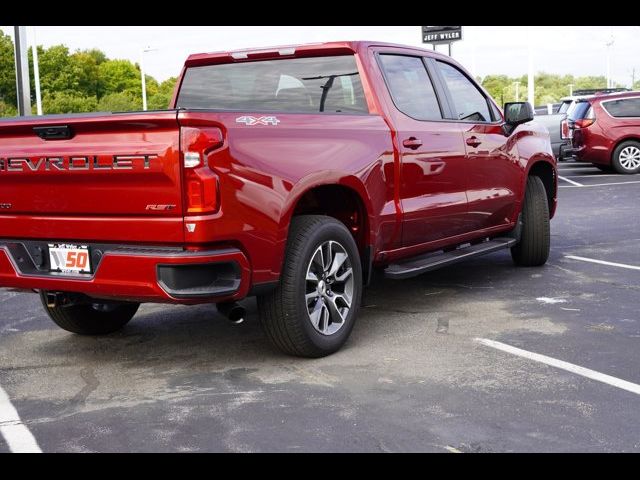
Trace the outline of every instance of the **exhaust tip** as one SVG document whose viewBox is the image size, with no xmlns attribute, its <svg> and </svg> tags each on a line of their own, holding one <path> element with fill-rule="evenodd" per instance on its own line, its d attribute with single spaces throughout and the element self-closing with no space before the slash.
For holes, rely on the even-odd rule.
<svg viewBox="0 0 640 480">
<path fill-rule="evenodd" d="M 233 324 L 238 325 L 244 322 L 244 319 L 246 315 L 246 311 L 245 308 L 234 302 L 229 303 L 223 303 L 217 305 L 218 311 L 223 315 Z"/>
</svg>

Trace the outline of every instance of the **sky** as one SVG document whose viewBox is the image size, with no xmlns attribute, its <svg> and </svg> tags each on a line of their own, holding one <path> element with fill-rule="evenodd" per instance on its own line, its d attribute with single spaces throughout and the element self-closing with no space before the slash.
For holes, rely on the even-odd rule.
<svg viewBox="0 0 640 480">
<path fill-rule="evenodd" d="M 72 49 L 100 48 L 111 58 L 125 58 L 139 63 L 142 49 L 149 47 L 155 49 L 144 54 L 145 71 L 160 81 L 178 74 L 188 54 L 225 50 L 337 40 L 374 40 L 421 46 L 421 26 L 171 26 L 71 26 L 67 27 L 39 26 L 28 28 L 28 42 L 32 44 L 35 30 L 37 43 L 46 47 L 63 43 Z M 629 87 L 634 67 L 636 71 L 635 79 L 640 79 L 640 26 L 534 26 L 530 27 L 508 26 L 464 26 L 463 39 L 453 45 L 452 56 L 476 75 L 501 74 L 516 76 L 526 74 L 528 67 L 528 31 L 532 37 L 534 70 L 560 74 L 587 75 L 606 75 L 607 41 L 614 40 L 611 50 L 611 72 L 613 80 Z M 0 26 L 1 30 L 13 36 L 13 27 Z M 447 53 L 444 44 L 437 50 Z"/>
</svg>

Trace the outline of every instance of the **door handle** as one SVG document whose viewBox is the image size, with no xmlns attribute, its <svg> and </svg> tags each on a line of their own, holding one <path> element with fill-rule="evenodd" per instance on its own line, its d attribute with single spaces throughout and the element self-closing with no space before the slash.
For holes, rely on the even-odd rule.
<svg viewBox="0 0 640 480">
<path fill-rule="evenodd" d="M 415 150 L 422 146 L 422 141 L 418 139 L 415 137 L 411 137 L 409 138 L 404 140 L 403 142 L 403 146 L 410 149 Z"/>
<path fill-rule="evenodd" d="M 466 144 L 472 147 L 478 147 L 482 143 L 477 137 L 473 136 L 466 140 Z"/>
</svg>

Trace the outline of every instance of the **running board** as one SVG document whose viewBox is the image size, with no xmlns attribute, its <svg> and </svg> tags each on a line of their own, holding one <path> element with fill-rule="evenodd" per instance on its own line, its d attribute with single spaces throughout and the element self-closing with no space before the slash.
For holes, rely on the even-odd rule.
<svg viewBox="0 0 640 480">
<path fill-rule="evenodd" d="M 490 253 L 499 250 L 511 247 L 517 243 L 515 238 L 503 237 L 505 238 L 495 238 L 491 240 L 446 252 L 425 254 L 405 260 L 394 264 L 390 264 L 385 270 L 385 277 L 393 279 L 404 279 L 412 277 L 466 260 L 470 258 Z"/>
</svg>

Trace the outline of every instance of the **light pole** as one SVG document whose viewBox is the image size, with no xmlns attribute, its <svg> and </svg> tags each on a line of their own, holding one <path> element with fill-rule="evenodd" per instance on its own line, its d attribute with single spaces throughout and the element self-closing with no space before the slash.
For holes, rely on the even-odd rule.
<svg viewBox="0 0 640 480">
<path fill-rule="evenodd" d="M 534 109 L 535 107 L 535 86 L 534 73 L 533 50 L 533 35 L 532 28 L 530 25 L 527 29 L 528 45 L 528 81 L 527 85 L 528 91 L 528 101 Z"/>
<path fill-rule="evenodd" d="M 612 88 L 611 69 L 611 48 L 613 45 L 615 41 L 615 40 L 612 34 L 611 37 L 609 41 L 605 43 L 605 44 L 607 48 L 606 63 L 607 77 L 607 88 Z"/>
<path fill-rule="evenodd" d="M 513 83 L 515 84 L 515 90 L 516 102 L 519 102 L 519 91 L 520 83 L 521 82 L 517 81 Z"/>
<path fill-rule="evenodd" d="M 157 49 L 149 47 L 141 49 L 140 56 L 140 64 L 141 76 L 142 90 L 143 110 L 146 112 L 147 108 L 146 81 L 144 69 L 144 53 L 157 50 Z"/>
<path fill-rule="evenodd" d="M 568 84 L 569 90 L 569 96 L 573 96 L 573 88 L 574 84 Z"/>
<path fill-rule="evenodd" d="M 34 77 L 36 97 L 37 115 L 43 115 L 41 94 L 38 56 L 36 36 L 36 28 L 34 25 L 32 28 L 33 39 L 32 44 L 33 59 L 34 69 Z"/>
<path fill-rule="evenodd" d="M 29 68 L 27 51 L 26 26 L 14 26 L 14 36 L 16 84 L 18 116 L 30 116 L 32 113 L 31 106 L 30 93 Z"/>
</svg>

